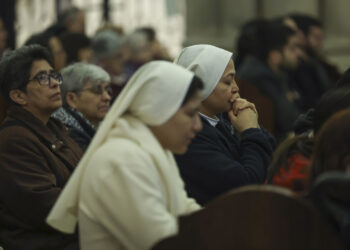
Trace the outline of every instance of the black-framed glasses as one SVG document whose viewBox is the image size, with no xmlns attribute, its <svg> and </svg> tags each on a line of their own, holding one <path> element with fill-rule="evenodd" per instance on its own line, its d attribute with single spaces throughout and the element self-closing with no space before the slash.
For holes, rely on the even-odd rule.
<svg viewBox="0 0 350 250">
<path fill-rule="evenodd" d="M 61 74 L 56 72 L 53 72 L 53 71 L 49 73 L 40 73 L 35 76 L 31 79 L 29 81 L 37 80 L 40 85 L 51 85 L 51 78 L 52 78 L 60 85 L 62 84 L 63 80 L 63 78 Z"/>
<path fill-rule="evenodd" d="M 101 85 L 95 85 L 92 87 L 83 89 L 79 92 L 88 91 L 89 91 L 97 95 L 101 95 L 105 92 L 107 92 L 109 96 L 113 96 L 112 95 L 113 92 L 111 86 L 109 85 L 104 87 Z"/>
</svg>

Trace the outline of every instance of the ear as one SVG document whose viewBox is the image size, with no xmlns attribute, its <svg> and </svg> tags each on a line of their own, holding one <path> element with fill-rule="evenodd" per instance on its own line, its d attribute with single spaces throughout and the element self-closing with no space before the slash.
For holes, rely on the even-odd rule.
<svg viewBox="0 0 350 250">
<path fill-rule="evenodd" d="M 22 105 L 22 106 L 27 104 L 26 95 L 26 93 L 20 90 L 16 89 L 15 90 L 11 90 L 9 94 L 10 99 L 14 102 L 20 105 Z"/>
<path fill-rule="evenodd" d="M 282 57 L 282 53 L 278 50 L 273 50 L 269 52 L 269 63 L 273 65 L 279 65 L 281 63 Z"/>
<path fill-rule="evenodd" d="M 76 109 L 78 104 L 79 98 L 77 94 L 72 92 L 68 92 L 66 95 L 65 100 L 66 98 L 66 102 L 71 108 Z"/>
</svg>

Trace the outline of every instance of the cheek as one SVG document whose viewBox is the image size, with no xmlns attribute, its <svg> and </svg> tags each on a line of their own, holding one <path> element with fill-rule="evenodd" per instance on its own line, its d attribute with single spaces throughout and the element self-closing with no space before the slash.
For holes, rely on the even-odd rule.
<svg viewBox="0 0 350 250">
<path fill-rule="evenodd" d="M 177 143 L 177 144 L 182 143 L 187 138 L 187 134 L 189 133 L 190 126 L 186 119 L 184 118 L 185 119 L 180 119 L 175 123 L 174 123 L 172 127 L 169 131 L 173 131 L 172 136 L 173 134 L 173 141 Z"/>
</svg>

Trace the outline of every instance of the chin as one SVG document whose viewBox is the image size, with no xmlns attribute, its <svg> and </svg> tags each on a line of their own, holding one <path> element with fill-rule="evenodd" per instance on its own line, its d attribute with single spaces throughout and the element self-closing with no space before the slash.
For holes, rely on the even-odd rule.
<svg viewBox="0 0 350 250">
<path fill-rule="evenodd" d="M 53 113 L 58 110 L 58 109 L 62 107 L 62 103 L 60 102 L 61 103 L 57 103 L 57 105 L 52 105 L 51 109 L 52 113 Z"/>
<path fill-rule="evenodd" d="M 172 153 L 176 154 L 181 155 L 186 153 L 188 148 L 187 146 L 184 147 L 171 150 L 172 152 Z"/>
</svg>

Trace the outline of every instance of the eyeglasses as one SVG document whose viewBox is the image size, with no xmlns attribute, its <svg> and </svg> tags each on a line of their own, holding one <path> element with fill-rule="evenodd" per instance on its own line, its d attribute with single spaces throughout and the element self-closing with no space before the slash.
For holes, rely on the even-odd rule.
<svg viewBox="0 0 350 250">
<path fill-rule="evenodd" d="M 61 85 L 63 81 L 63 78 L 61 74 L 56 72 L 50 72 L 49 74 L 45 73 L 41 73 L 35 76 L 31 79 L 29 81 L 37 80 L 40 85 L 51 85 L 51 78 L 52 78 L 59 84 L 57 85 Z"/>
<path fill-rule="evenodd" d="M 109 96 L 112 96 L 112 87 L 111 89 L 110 85 L 104 87 L 101 85 L 95 85 L 95 86 L 88 88 L 83 89 L 79 92 L 85 91 L 89 91 L 97 95 L 101 95 L 105 92 L 107 92 Z"/>
</svg>

